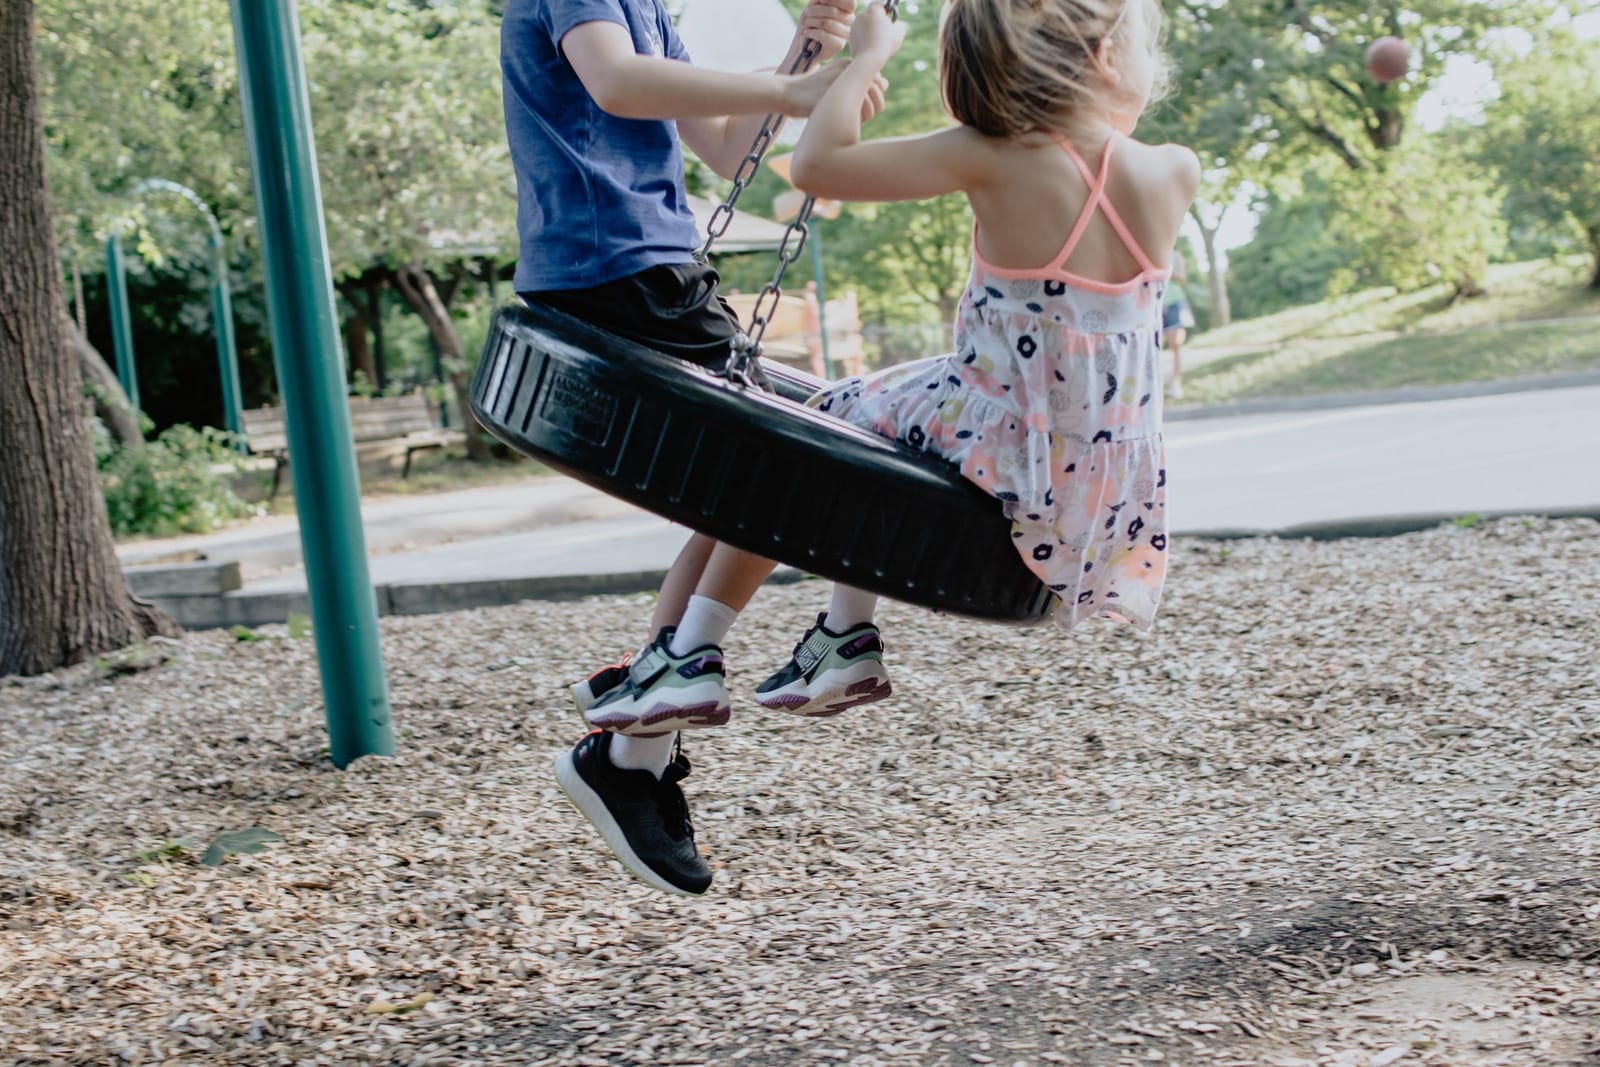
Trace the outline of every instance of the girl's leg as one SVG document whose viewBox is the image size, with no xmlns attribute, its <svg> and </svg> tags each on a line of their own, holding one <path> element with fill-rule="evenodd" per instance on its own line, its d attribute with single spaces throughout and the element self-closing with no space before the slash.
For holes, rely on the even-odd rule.
<svg viewBox="0 0 1600 1067">
<path fill-rule="evenodd" d="M 882 639 L 872 621 L 878 595 L 837 583 L 829 607 L 803 637 L 786 665 L 756 688 L 755 701 L 766 707 L 806 717 L 828 717 L 853 707 L 882 700 L 893 691 L 884 663 Z"/>
<path fill-rule="evenodd" d="M 737 617 L 776 566 L 772 561 L 718 542 L 709 554 L 693 596 L 689 597 L 669 650 L 675 655 L 683 655 L 705 645 L 719 645 Z"/>
<path fill-rule="evenodd" d="M 687 541 L 664 578 L 651 621 L 651 637 L 667 626 L 675 626 L 677 634 L 691 635 L 714 628 L 720 615 L 709 608 L 722 607 L 713 603 L 695 605 L 694 591 L 717 544 L 716 540 L 696 532 Z M 647 770 L 660 779 L 673 758 L 678 736 L 675 731 L 651 737 L 635 737 L 619 734 L 613 736 L 608 752 L 610 762 L 618 768 Z M 705 643 L 717 643 L 722 638 L 720 633 L 713 638 L 697 641 L 678 654 L 683 654 Z M 722 626 L 723 634 L 733 621 L 734 612 L 724 608 L 728 619 Z"/>
<path fill-rule="evenodd" d="M 832 599 L 824 620 L 826 628 L 839 634 L 862 624 L 872 622 L 878 598 L 877 594 L 836 583 L 833 589 Z"/>
</svg>

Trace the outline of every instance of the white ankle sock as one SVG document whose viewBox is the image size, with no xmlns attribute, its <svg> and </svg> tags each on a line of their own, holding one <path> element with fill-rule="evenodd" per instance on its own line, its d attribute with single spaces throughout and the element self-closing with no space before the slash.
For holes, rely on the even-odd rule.
<svg viewBox="0 0 1600 1067">
<path fill-rule="evenodd" d="M 824 620 L 824 626 L 831 632 L 838 634 L 864 623 L 870 623 L 873 619 L 878 595 L 860 589 L 836 583 L 833 588 L 832 599 Z"/>
<path fill-rule="evenodd" d="M 719 646 L 738 616 L 737 611 L 727 605 L 708 597 L 693 594 L 690 599 L 669 645 L 669 652 L 675 656 L 683 656 L 707 644 Z"/>
<path fill-rule="evenodd" d="M 620 769 L 637 769 L 648 770 L 659 780 L 672 759 L 677 734 L 673 732 L 659 737 L 635 737 L 612 733 L 609 749 L 609 757 L 612 765 Z"/>
</svg>

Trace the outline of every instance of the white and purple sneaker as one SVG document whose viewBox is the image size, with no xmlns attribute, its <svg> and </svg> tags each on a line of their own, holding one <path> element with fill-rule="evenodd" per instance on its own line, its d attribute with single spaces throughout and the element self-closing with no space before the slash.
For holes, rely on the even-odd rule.
<svg viewBox="0 0 1600 1067">
<path fill-rule="evenodd" d="M 824 628 L 825 615 L 821 615 L 796 646 L 790 662 L 756 689 L 756 701 L 765 707 L 807 717 L 828 717 L 857 706 L 879 701 L 891 695 L 892 688 L 882 657 L 883 643 L 877 626 L 864 622 L 842 633 L 834 633 Z"/>
<path fill-rule="evenodd" d="M 682 656 L 673 656 L 669 650 L 674 627 L 664 627 L 651 644 L 634 656 L 627 666 L 627 678 L 611 688 L 583 713 L 590 726 L 631 736 L 659 736 L 677 731 L 723 725 L 729 720 L 731 709 L 721 648 L 707 644 Z"/>
</svg>

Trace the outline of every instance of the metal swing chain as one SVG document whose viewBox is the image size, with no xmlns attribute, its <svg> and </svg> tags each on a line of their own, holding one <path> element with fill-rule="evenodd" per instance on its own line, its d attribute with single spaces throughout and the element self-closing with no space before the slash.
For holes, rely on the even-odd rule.
<svg viewBox="0 0 1600 1067">
<path fill-rule="evenodd" d="M 778 262 L 771 280 L 764 285 L 754 305 L 749 330 L 735 339 L 724 374 L 730 379 L 748 385 L 761 385 L 766 379 L 757 364 L 765 331 L 782 295 L 781 284 L 788 267 L 800 257 L 809 236 L 809 223 L 816 197 L 807 195 L 786 230 L 778 251 Z M 770 113 L 765 119 L 735 175 L 728 195 L 717 207 L 707 225 L 707 239 L 695 258 L 706 262 L 713 245 L 726 231 L 731 222 L 737 201 L 753 180 L 785 117 L 779 113 Z M 820 42 L 808 38 L 787 73 L 791 76 L 808 72 L 820 52 Z M 891 19 L 897 19 L 898 0 L 885 0 L 886 11 Z"/>
</svg>

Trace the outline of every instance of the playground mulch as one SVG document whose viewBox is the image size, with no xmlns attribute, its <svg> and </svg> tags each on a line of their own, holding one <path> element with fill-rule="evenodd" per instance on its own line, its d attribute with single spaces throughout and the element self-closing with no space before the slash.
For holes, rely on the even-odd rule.
<svg viewBox="0 0 1600 1067">
<path fill-rule="evenodd" d="M 1532 519 L 1454 526 L 1387 540 L 1179 542 L 1159 632 L 1093 625 L 1071 633 L 986 627 L 890 604 L 881 612 L 897 694 L 889 703 L 813 723 L 752 709 L 748 690 L 778 664 L 827 593 L 818 582 L 765 589 L 728 644 L 738 713 L 731 728 L 691 739 L 690 799 L 718 880 L 705 899 L 664 898 L 627 879 L 555 787 L 548 766 L 583 730 L 560 685 L 641 639 L 649 603 L 634 596 L 383 620 L 399 755 L 335 771 L 327 761 L 313 642 L 277 626 L 254 635 L 194 634 L 0 689 L 0 1062 L 8 1064 L 813 1064 L 1579 1065 L 1600 1063 L 1600 523 Z M 257 826 L 282 837 L 210 867 L 199 860 L 218 835 Z"/>
</svg>

